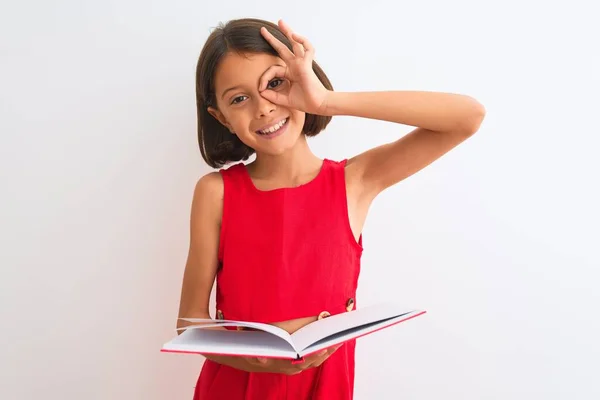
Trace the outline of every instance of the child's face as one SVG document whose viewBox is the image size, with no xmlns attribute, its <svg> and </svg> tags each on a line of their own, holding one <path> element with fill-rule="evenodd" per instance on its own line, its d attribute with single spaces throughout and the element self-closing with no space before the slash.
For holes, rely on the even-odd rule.
<svg viewBox="0 0 600 400">
<path fill-rule="evenodd" d="M 259 90 L 259 83 L 262 76 L 272 65 L 286 65 L 281 58 L 264 53 L 240 55 L 236 53 L 228 53 L 221 61 L 215 75 L 215 90 L 217 102 L 217 108 L 208 107 L 208 111 L 239 138 L 242 142 L 252 148 L 258 153 L 277 155 L 293 147 L 301 133 L 305 119 L 305 113 L 300 111 L 283 107 L 270 102 L 261 96 Z M 284 91 L 289 90 L 289 84 L 277 78 L 268 83 L 271 89 Z M 259 130 L 273 126 L 280 129 L 270 133 L 259 133 Z M 285 121 L 284 125 L 280 127 L 276 124 Z"/>
</svg>

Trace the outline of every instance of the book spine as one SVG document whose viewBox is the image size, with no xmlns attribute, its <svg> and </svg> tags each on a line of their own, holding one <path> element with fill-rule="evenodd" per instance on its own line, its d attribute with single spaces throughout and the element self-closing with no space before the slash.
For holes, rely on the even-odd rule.
<svg viewBox="0 0 600 400">
<path fill-rule="evenodd" d="M 304 357 L 302 357 L 298 354 L 296 354 L 296 357 L 292 362 L 293 365 L 300 364 L 304 363 L 305 361 Z"/>
</svg>

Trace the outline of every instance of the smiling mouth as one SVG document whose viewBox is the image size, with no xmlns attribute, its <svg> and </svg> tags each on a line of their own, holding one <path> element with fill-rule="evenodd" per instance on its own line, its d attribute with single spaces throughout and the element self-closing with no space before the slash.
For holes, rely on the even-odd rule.
<svg viewBox="0 0 600 400">
<path fill-rule="evenodd" d="M 271 127 L 271 128 L 264 130 L 258 130 L 255 132 L 263 136 L 267 136 L 275 134 L 287 124 L 289 120 L 289 117 L 287 117 Z"/>
</svg>

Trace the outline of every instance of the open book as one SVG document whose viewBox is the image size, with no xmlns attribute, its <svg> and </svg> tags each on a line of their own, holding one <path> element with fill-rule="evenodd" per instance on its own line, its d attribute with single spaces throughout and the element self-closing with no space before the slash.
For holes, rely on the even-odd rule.
<svg viewBox="0 0 600 400">
<path fill-rule="evenodd" d="M 216 354 L 301 360 L 306 356 L 330 347 L 377 331 L 424 314 L 423 310 L 411 310 L 390 304 L 379 304 L 335 315 L 310 323 L 291 334 L 280 328 L 267 324 L 239 321 L 190 318 L 181 318 L 193 324 L 178 330 L 184 330 L 181 334 L 163 345 L 161 352 Z M 220 327 L 239 327 L 251 330 L 240 330 L 218 329 Z"/>
</svg>

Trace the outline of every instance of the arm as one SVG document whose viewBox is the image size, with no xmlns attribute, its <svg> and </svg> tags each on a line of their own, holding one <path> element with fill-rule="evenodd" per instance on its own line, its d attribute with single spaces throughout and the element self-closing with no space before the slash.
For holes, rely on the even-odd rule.
<svg viewBox="0 0 600 400">
<path fill-rule="evenodd" d="M 396 141 L 369 150 L 348 161 L 348 166 L 357 182 L 361 182 L 362 195 L 369 199 L 376 197 L 380 192 L 417 172 L 430 164 L 471 136 L 477 131 L 485 116 L 485 108 L 471 97 L 456 94 L 429 92 L 395 91 L 391 92 L 373 92 L 353 93 L 329 92 L 322 112 L 327 115 L 347 115 L 387 121 L 418 127 Z"/>
<path fill-rule="evenodd" d="M 222 213 L 223 183 L 219 173 L 213 172 L 202 177 L 196 185 L 191 206 L 190 227 L 190 242 L 182 285 L 178 318 L 209 318 L 209 300 L 217 270 L 218 260 L 219 235 Z M 177 319 L 177 328 L 186 326 L 187 322 Z"/>
<path fill-rule="evenodd" d="M 209 309 L 209 301 L 218 265 L 218 257 L 219 237 L 222 214 L 224 188 L 222 178 L 218 172 L 213 172 L 202 177 L 196 185 L 192 201 L 190 221 L 190 244 L 183 278 L 178 318 L 210 318 Z M 212 355 L 204 355 L 204 357 L 213 361 L 239 369 L 248 370 L 250 366 L 243 357 L 224 357 Z M 177 328 L 184 327 L 190 323 L 177 319 Z"/>
</svg>

